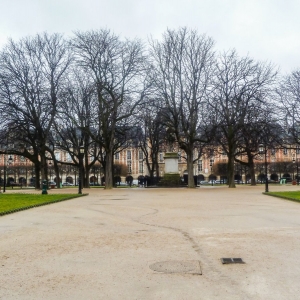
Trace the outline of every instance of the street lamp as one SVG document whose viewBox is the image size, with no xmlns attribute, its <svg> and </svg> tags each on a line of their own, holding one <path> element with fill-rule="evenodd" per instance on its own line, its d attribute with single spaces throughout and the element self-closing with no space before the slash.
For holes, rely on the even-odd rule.
<svg viewBox="0 0 300 300">
<path fill-rule="evenodd" d="M 79 183 L 78 194 L 82 194 L 82 182 L 83 164 L 84 151 L 84 147 L 82 144 L 79 148 Z"/>
<path fill-rule="evenodd" d="M 265 146 L 261 144 L 259 146 L 259 153 L 262 154 L 264 153 L 265 157 L 265 192 L 269 192 L 268 186 L 268 182 L 267 167 L 267 150 Z"/>
<path fill-rule="evenodd" d="M 6 190 L 6 182 L 7 178 L 6 177 L 7 169 L 7 165 L 8 165 L 13 162 L 13 159 L 11 155 L 10 156 L 8 160 L 6 160 L 6 154 L 4 154 L 4 181 L 3 192 L 7 191 Z"/>
</svg>

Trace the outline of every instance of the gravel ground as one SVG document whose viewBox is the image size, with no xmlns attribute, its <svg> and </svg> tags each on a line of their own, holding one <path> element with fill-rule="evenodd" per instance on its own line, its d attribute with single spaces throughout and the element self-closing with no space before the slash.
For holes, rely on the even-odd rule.
<svg viewBox="0 0 300 300">
<path fill-rule="evenodd" d="M 84 190 L 88 196 L 28 210 L 0 217 L 0 259 L 0 299 L 75 299 L 186 299 L 190 300 L 197 299 L 299 299 L 300 289 L 300 204 L 263 195 L 264 187 L 239 186 L 235 189 L 208 186 L 195 189 L 148 189 L 142 188 L 103 190 L 99 189 Z M 234 264 L 226 265 L 221 263 L 221 257 L 242 258 L 245 264 Z M 270 190 L 300 190 L 298 186 L 278 186 L 270 186 Z M 63 189 L 64 192 L 76 192 L 76 189 Z M 59 190 L 52 190 L 48 193 L 62 192 Z"/>
</svg>

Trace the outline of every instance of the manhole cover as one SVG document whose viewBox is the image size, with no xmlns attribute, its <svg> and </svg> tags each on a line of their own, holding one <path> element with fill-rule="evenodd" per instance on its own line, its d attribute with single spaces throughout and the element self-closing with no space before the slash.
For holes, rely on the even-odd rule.
<svg viewBox="0 0 300 300">
<path fill-rule="evenodd" d="M 244 260 L 243 262 L 242 258 L 221 258 L 222 265 L 223 264 L 244 264 Z"/>
<path fill-rule="evenodd" d="M 153 271 L 167 273 L 182 273 L 195 274 L 202 275 L 200 264 L 200 262 L 196 260 L 192 260 L 188 261 L 164 261 L 155 263 L 150 265 L 149 268 L 153 270 Z"/>
</svg>

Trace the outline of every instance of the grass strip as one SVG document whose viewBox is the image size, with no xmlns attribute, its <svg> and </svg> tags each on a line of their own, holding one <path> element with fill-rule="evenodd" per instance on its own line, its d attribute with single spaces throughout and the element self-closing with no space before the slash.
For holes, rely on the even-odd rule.
<svg viewBox="0 0 300 300">
<path fill-rule="evenodd" d="M 300 202 L 300 191 L 285 191 L 281 192 L 273 192 L 263 193 L 263 194 L 275 197 L 281 198 L 287 200 L 298 202 Z"/>
<path fill-rule="evenodd" d="M 0 194 L 0 216 L 28 209 L 39 206 L 46 205 L 76 198 L 84 196 L 89 194 L 49 194 L 45 195 L 39 194 L 23 194 Z"/>
</svg>

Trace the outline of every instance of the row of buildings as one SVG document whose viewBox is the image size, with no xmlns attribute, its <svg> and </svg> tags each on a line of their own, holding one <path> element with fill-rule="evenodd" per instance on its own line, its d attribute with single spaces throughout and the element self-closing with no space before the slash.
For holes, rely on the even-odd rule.
<svg viewBox="0 0 300 300">
<path fill-rule="evenodd" d="M 256 166 L 257 179 L 263 174 L 265 174 L 265 158 L 267 163 L 267 171 L 269 179 L 278 180 L 281 176 L 295 178 L 298 171 L 298 156 L 300 159 L 300 149 L 291 147 L 276 149 L 271 149 L 267 151 L 267 155 L 257 155 Z M 0 182 L 3 186 L 4 178 L 4 173 L 6 173 L 6 183 L 21 183 L 24 185 L 34 185 L 34 164 L 22 156 L 2 154 L 0 157 Z M 141 175 L 148 175 L 143 152 L 137 148 L 127 148 L 115 154 L 114 160 L 116 164 L 122 165 L 126 170 L 125 174 L 130 174 L 135 180 Z M 220 163 L 227 163 L 227 154 L 214 151 L 209 155 L 204 155 L 194 163 L 194 175 L 198 176 L 199 180 L 204 180 L 217 179 L 223 176 L 216 171 L 216 165 Z M 78 168 L 65 165 L 60 165 L 60 174 L 61 182 L 68 182 L 74 184 L 78 184 Z M 90 183 L 101 183 L 101 179 L 104 175 L 100 163 L 96 163 L 92 168 L 90 172 Z M 247 168 L 239 164 L 236 164 L 235 175 L 236 179 L 246 181 L 250 178 Z M 178 171 L 182 177 L 187 173 L 186 164 L 184 153 L 178 151 Z M 164 151 L 159 154 L 159 174 L 155 175 L 163 177 L 165 170 Z M 60 151 L 56 151 L 55 156 L 57 160 L 67 162 L 72 160 L 67 153 Z M 58 181 L 55 177 L 53 167 L 50 162 L 49 171 L 50 181 Z M 243 160 L 242 155 L 239 159 Z"/>
</svg>

